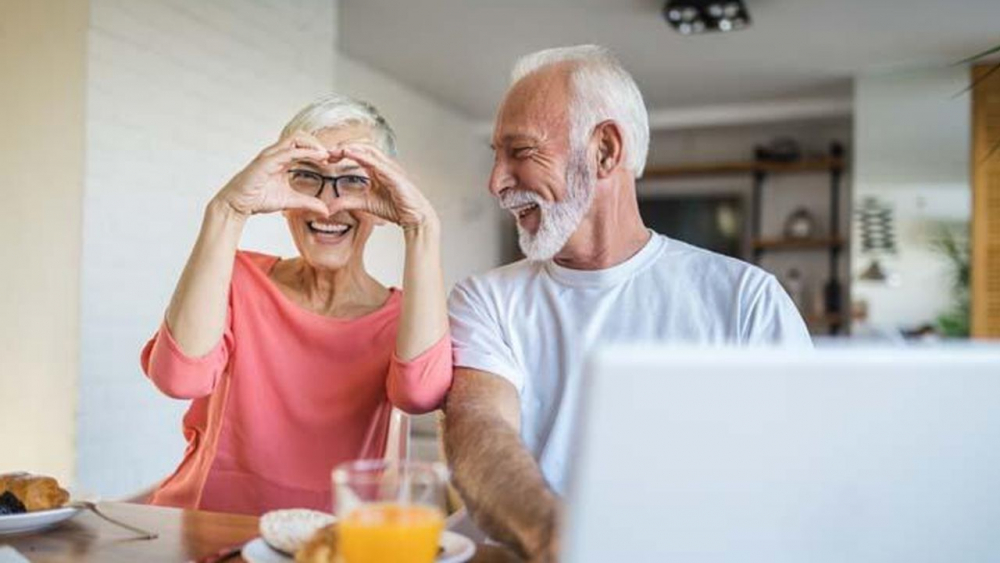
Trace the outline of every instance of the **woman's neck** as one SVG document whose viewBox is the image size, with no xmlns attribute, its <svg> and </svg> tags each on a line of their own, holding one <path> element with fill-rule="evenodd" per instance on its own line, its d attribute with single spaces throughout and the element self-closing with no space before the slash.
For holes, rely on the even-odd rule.
<svg viewBox="0 0 1000 563">
<path fill-rule="evenodd" d="M 365 272 L 361 265 L 351 263 L 340 269 L 325 269 L 314 267 L 300 257 L 292 259 L 279 261 L 271 271 L 270 277 L 284 294 L 300 306 L 312 312 L 325 316 L 339 318 L 356 318 L 374 311 L 381 307 L 390 296 L 389 290 Z"/>
</svg>

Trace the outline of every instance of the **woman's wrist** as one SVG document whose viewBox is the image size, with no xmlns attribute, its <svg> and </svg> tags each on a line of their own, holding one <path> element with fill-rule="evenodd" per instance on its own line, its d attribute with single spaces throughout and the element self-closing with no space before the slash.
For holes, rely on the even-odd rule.
<svg viewBox="0 0 1000 563">
<path fill-rule="evenodd" d="M 404 238 L 407 243 L 432 240 L 437 242 L 440 237 L 440 222 L 436 214 L 432 211 L 424 216 L 423 220 L 419 223 L 415 224 L 402 226 L 404 234 Z"/>
<path fill-rule="evenodd" d="M 206 208 L 206 219 L 214 219 L 221 220 L 227 223 L 237 223 L 241 226 L 245 223 L 249 215 L 238 210 L 230 203 L 219 195 L 218 195 L 209 202 Z"/>
</svg>

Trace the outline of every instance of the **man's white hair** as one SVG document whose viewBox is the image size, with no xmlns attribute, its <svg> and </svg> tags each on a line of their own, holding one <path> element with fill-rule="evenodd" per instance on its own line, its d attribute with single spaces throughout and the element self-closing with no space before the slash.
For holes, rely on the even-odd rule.
<svg viewBox="0 0 1000 563">
<path fill-rule="evenodd" d="M 560 63 L 571 63 L 571 104 L 569 109 L 571 146 L 577 149 L 587 141 L 595 126 L 602 121 L 612 119 L 623 129 L 626 163 L 636 178 L 641 177 L 646 163 L 650 135 L 647 111 L 641 93 L 632 77 L 608 49 L 595 45 L 579 45 L 542 50 L 525 56 L 518 60 L 512 72 L 512 84 L 544 67 Z"/>
<path fill-rule="evenodd" d="M 349 124 L 362 124 L 371 127 L 377 144 L 381 150 L 390 156 L 396 156 L 396 143 L 394 131 L 385 119 L 372 104 L 349 97 L 333 94 L 319 99 L 308 105 L 292 118 L 281 132 L 282 138 L 300 131 L 312 134 L 323 129 L 334 128 Z"/>
</svg>

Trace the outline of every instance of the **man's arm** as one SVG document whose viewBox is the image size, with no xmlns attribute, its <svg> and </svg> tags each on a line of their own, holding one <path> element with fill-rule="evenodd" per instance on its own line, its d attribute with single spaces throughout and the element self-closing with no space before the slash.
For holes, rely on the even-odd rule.
<svg viewBox="0 0 1000 563">
<path fill-rule="evenodd" d="M 532 561 L 554 561 L 558 543 L 559 498 L 549 488 L 535 460 L 520 440 L 520 406 L 516 388 L 503 378 L 487 372 L 460 367 L 455 369 L 454 380 L 445 405 L 444 443 L 446 454 L 452 469 L 454 484 L 461 494 L 475 523 L 494 539 L 510 545 Z"/>
</svg>

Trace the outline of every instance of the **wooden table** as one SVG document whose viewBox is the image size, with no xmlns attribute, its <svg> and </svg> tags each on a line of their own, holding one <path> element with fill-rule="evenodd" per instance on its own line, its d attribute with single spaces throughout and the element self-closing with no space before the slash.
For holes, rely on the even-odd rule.
<svg viewBox="0 0 1000 563">
<path fill-rule="evenodd" d="M 110 516 L 160 534 L 156 540 L 139 540 L 129 532 L 101 520 L 89 512 L 82 513 L 54 528 L 38 533 L 13 536 L 0 536 L 0 545 L 9 544 L 34 563 L 97 562 L 105 563 L 136 562 L 151 563 L 192 561 L 217 552 L 227 547 L 245 543 L 258 535 L 258 518 L 249 516 L 175 509 L 123 503 L 101 503 L 100 508 Z M 521 561 L 503 548 L 479 545 L 473 563 L 517 563 Z M 244 561 L 239 556 L 225 561 L 232 562 Z"/>
</svg>

